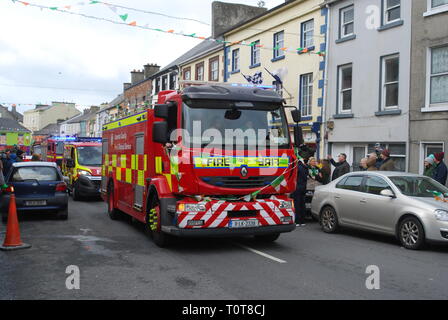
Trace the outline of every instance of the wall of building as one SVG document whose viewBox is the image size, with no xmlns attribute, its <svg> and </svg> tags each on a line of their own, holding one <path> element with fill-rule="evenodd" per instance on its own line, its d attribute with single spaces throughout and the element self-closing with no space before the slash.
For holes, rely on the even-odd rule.
<svg viewBox="0 0 448 320">
<path fill-rule="evenodd" d="M 429 10 L 427 1 L 413 1 L 412 17 L 413 21 L 412 32 L 411 81 L 410 104 L 410 171 L 417 173 L 423 172 L 423 163 L 424 159 L 427 154 L 426 150 L 428 146 L 435 145 L 441 146 L 448 155 L 448 105 L 444 106 L 446 111 L 428 112 L 422 112 L 427 103 L 427 90 L 429 78 L 426 73 L 430 70 L 427 66 L 430 59 L 428 55 L 430 48 L 442 46 L 448 46 L 448 31 L 447 27 L 448 17 L 448 6 L 445 6 L 445 11 L 431 15 L 427 14 L 432 12 Z M 432 106 L 441 109 L 437 105 Z"/>
<path fill-rule="evenodd" d="M 300 107 L 300 79 L 301 75 L 312 73 L 312 89 L 313 87 L 311 114 L 303 119 L 302 125 L 307 143 L 317 145 L 319 156 L 323 150 L 323 144 L 320 143 L 323 100 L 323 81 L 325 66 L 325 58 L 315 53 L 326 50 L 325 40 L 326 28 L 326 10 L 321 10 L 319 4 L 323 1 L 302 1 L 298 0 L 268 14 L 238 29 L 225 34 L 225 40 L 232 42 L 244 41 L 250 43 L 260 40 L 260 44 L 272 48 L 274 39 L 274 33 L 284 30 L 284 47 L 296 49 L 301 47 L 301 27 L 303 23 L 313 19 L 314 25 L 313 45 L 309 48 L 311 53 L 299 53 L 285 52 L 284 59 L 273 60 L 273 49 L 260 48 L 261 61 L 259 65 L 251 66 L 251 47 L 238 45 L 231 45 L 226 47 L 226 58 L 225 74 L 228 82 L 235 83 L 249 83 L 243 75 L 252 76 L 261 71 L 264 85 L 273 85 L 275 80 L 266 70 L 272 73 L 284 73 L 282 94 L 286 101 L 288 106 Z M 240 48 L 240 70 L 232 73 L 232 51 Z M 290 124 L 294 123 L 290 120 Z"/>
<path fill-rule="evenodd" d="M 408 138 L 409 98 L 411 15 L 411 1 L 401 1 L 401 14 L 402 24 L 381 31 L 381 20 L 382 0 L 354 0 L 349 1 L 339 1 L 332 5 L 330 11 L 329 54 L 327 62 L 326 118 L 328 130 L 326 134 L 328 139 L 329 151 L 335 158 L 339 152 L 345 152 L 348 156 L 349 163 L 357 162 L 354 153 L 361 154 L 360 148 L 365 147 L 365 152 L 370 152 L 369 144 L 380 143 L 387 145 L 391 143 L 401 154 L 403 147 L 407 149 Z M 381 89 L 381 57 L 399 53 L 399 109 L 380 113 L 381 105 L 380 93 Z M 338 109 L 339 90 L 338 83 L 338 67 L 352 63 L 352 112 L 345 114 L 341 113 Z M 339 35 L 340 10 L 354 4 L 354 35 L 351 40 L 340 42 Z M 406 169 L 406 160 L 404 160 L 404 169 Z"/>
<path fill-rule="evenodd" d="M 180 75 L 180 80 L 184 80 L 185 70 L 190 69 L 191 71 L 191 80 L 194 81 L 197 79 L 196 66 L 203 63 L 204 67 L 204 82 L 212 81 L 210 77 L 210 64 L 211 60 L 218 59 L 218 78 L 217 82 L 224 82 L 224 52 L 221 48 L 210 53 L 192 60 L 180 65 L 181 72 Z"/>
</svg>

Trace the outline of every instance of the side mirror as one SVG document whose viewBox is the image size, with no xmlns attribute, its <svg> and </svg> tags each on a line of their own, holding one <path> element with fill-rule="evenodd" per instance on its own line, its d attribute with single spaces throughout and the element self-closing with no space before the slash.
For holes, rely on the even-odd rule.
<svg viewBox="0 0 448 320">
<path fill-rule="evenodd" d="M 152 138 L 153 142 L 158 143 L 165 144 L 169 142 L 168 135 L 168 126 L 167 122 L 156 122 L 153 124 L 152 133 Z"/>
<path fill-rule="evenodd" d="M 167 120 L 169 116 L 169 106 L 166 104 L 157 104 L 159 105 L 155 105 L 154 110 L 155 117 Z"/>
<path fill-rule="evenodd" d="M 304 144 L 304 141 L 302 127 L 301 127 L 297 125 L 297 126 L 294 127 L 294 145 L 297 147 L 299 147 Z"/>
<path fill-rule="evenodd" d="M 301 122 L 301 114 L 299 110 L 297 109 L 295 109 L 291 111 L 291 114 L 294 122 L 297 123 Z"/>
<path fill-rule="evenodd" d="M 397 198 L 396 197 L 393 191 L 389 189 L 385 189 L 381 191 L 380 194 L 382 196 L 393 198 Z"/>
</svg>

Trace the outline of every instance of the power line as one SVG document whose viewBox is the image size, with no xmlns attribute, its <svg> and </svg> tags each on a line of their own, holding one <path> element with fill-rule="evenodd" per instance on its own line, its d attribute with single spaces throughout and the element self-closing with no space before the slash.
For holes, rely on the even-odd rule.
<svg viewBox="0 0 448 320">
<path fill-rule="evenodd" d="M 0 86 L 9 87 L 22 87 L 31 88 L 50 89 L 59 90 L 78 91 L 83 91 L 102 92 L 108 92 L 112 93 L 113 92 L 118 92 L 115 90 L 107 90 L 97 89 L 77 88 L 69 88 L 59 87 L 43 86 L 31 84 L 16 84 L 12 85 L 8 84 L 4 84 L 0 83 Z"/>
</svg>

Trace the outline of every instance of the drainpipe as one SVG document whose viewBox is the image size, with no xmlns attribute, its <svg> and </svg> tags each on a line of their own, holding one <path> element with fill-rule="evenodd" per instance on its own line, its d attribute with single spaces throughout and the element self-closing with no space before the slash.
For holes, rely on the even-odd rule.
<svg viewBox="0 0 448 320">
<path fill-rule="evenodd" d="M 327 129 L 326 125 L 327 123 L 326 115 L 328 96 L 328 78 L 327 80 L 329 61 L 329 45 L 330 47 L 329 39 L 329 35 L 331 28 L 331 12 L 330 5 L 326 3 L 325 7 L 327 8 L 327 28 L 325 38 L 326 47 L 325 58 L 324 80 L 324 98 L 321 116 L 322 120 L 321 140 L 323 144 L 324 148 L 324 156 L 328 153 L 328 140 L 325 140 Z"/>
</svg>

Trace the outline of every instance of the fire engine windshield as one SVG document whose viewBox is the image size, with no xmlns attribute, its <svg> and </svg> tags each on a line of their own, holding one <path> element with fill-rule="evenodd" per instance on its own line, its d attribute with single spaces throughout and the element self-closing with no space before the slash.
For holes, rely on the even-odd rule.
<svg viewBox="0 0 448 320">
<path fill-rule="evenodd" d="M 184 103 L 183 112 L 183 121 L 184 137 L 183 141 L 187 144 L 196 147 L 207 148 L 205 147 L 239 149 L 288 148 L 290 143 L 290 137 L 285 113 L 282 105 L 254 102 L 223 101 L 197 100 Z"/>
<path fill-rule="evenodd" d="M 64 153 L 64 142 L 57 142 L 56 147 L 56 154 L 61 155 Z"/>
<path fill-rule="evenodd" d="M 78 147 L 77 150 L 78 159 L 78 163 L 83 166 L 87 166 L 98 167 L 102 165 L 102 150 L 101 146 L 95 147 L 97 146 L 87 146 L 85 147 Z"/>
</svg>

